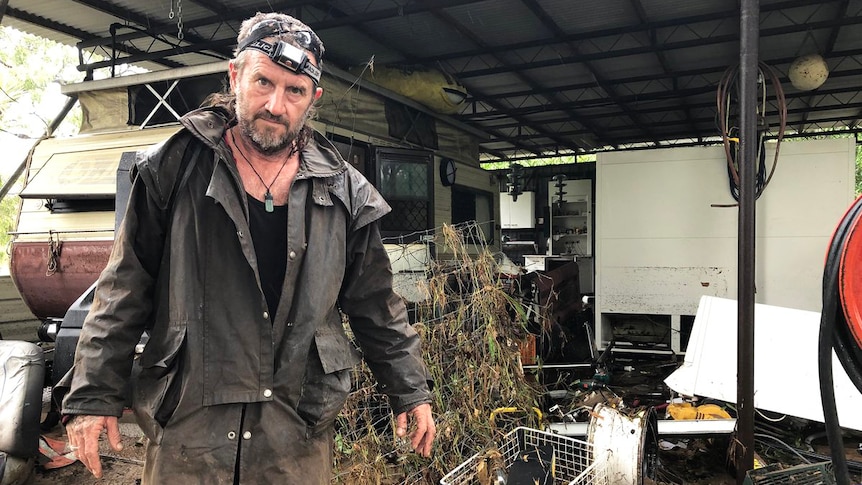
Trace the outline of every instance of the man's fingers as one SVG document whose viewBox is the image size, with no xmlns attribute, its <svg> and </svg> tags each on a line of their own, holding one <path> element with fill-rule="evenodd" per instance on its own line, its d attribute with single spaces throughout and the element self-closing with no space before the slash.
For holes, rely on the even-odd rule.
<svg viewBox="0 0 862 485">
<path fill-rule="evenodd" d="M 434 438 L 436 433 L 436 427 L 433 418 L 430 405 L 426 404 L 422 404 L 411 410 L 411 414 L 415 422 L 416 428 L 411 435 L 411 447 L 418 453 L 425 457 L 430 457 Z"/>
<path fill-rule="evenodd" d="M 118 424 L 118 419 L 115 417 L 107 417 L 106 420 L 107 435 L 109 443 L 113 450 L 118 452 L 123 450 L 123 446 L 121 442 L 121 437 Z"/>
<path fill-rule="evenodd" d="M 79 449 L 79 459 L 83 456 L 86 460 L 84 464 L 96 478 L 101 478 L 102 472 L 99 454 L 99 440 L 103 427 L 103 422 L 93 423 L 84 430 L 83 446 Z"/>
<path fill-rule="evenodd" d="M 70 445 L 74 448 L 78 459 L 97 479 L 102 477 L 102 469 L 99 454 L 99 440 L 103 429 L 108 429 L 108 434 L 115 437 L 109 436 L 109 440 L 115 441 L 119 446 L 119 430 L 117 418 L 112 417 L 80 415 L 72 419 L 67 426 L 67 433 Z"/>
<path fill-rule="evenodd" d="M 401 413 L 396 416 L 396 435 L 399 437 L 404 437 L 407 433 L 407 413 Z"/>
</svg>

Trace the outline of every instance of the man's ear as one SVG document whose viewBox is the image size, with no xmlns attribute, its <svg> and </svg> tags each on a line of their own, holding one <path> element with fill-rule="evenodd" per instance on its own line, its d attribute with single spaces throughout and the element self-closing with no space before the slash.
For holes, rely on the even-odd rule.
<svg viewBox="0 0 862 485">
<path fill-rule="evenodd" d="M 317 87 L 315 91 L 314 97 L 314 101 L 316 101 L 322 96 L 323 92 L 323 88 L 321 87 Z"/>
<path fill-rule="evenodd" d="M 229 63 L 229 81 L 231 92 L 236 92 L 236 79 L 238 75 L 238 71 L 232 59 Z"/>
</svg>

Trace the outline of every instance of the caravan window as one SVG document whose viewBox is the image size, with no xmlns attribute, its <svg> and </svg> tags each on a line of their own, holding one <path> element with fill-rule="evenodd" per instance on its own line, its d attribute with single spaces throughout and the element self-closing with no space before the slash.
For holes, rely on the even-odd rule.
<svg viewBox="0 0 862 485">
<path fill-rule="evenodd" d="M 381 148 L 377 152 L 377 164 L 375 185 L 392 208 L 392 211 L 381 220 L 381 231 L 384 237 L 404 237 L 405 242 L 418 240 L 422 232 L 432 228 L 433 205 L 432 190 L 432 163 L 433 157 L 431 152 L 401 149 Z"/>
<path fill-rule="evenodd" d="M 118 148 L 80 152 L 70 152 L 53 154 L 43 165 L 30 167 L 33 172 L 29 181 L 19 195 L 24 199 L 41 199 L 45 201 L 45 207 L 52 212 L 114 211 L 117 170 L 120 157 L 125 148 Z"/>
</svg>

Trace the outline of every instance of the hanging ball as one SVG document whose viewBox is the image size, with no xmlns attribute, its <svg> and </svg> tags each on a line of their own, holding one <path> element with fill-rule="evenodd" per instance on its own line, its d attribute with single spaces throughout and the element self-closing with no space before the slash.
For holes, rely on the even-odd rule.
<svg viewBox="0 0 862 485">
<path fill-rule="evenodd" d="M 793 61 L 788 71 L 788 75 L 792 85 L 799 90 L 806 91 L 816 89 L 822 85 L 826 80 L 829 74 L 829 69 L 824 59 L 819 54 L 812 54 L 799 57 Z"/>
</svg>

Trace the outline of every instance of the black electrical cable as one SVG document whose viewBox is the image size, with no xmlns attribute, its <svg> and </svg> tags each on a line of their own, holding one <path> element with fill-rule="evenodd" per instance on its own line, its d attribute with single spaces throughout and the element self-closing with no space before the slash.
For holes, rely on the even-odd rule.
<svg viewBox="0 0 862 485">
<path fill-rule="evenodd" d="M 758 67 L 762 90 L 758 115 L 758 166 L 755 184 L 755 199 L 759 198 L 771 179 L 777 166 L 781 142 L 784 136 L 787 122 L 787 104 L 779 76 L 772 67 L 760 61 Z M 735 200 L 739 200 L 738 146 L 740 138 L 732 136 L 738 129 L 730 125 L 729 115 L 731 100 L 731 92 L 736 85 L 737 81 L 739 65 L 728 67 L 719 82 L 716 98 L 717 108 L 717 119 L 725 151 L 731 194 Z M 767 97 L 766 92 L 767 81 L 770 83 L 775 94 L 775 100 L 778 112 L 778 131 L 776 135 L 776 144 L 773 162 L 767 176 L 766 167 L 765 141 L 768 128 L 766 108 Z"/>
<path fill-rule="evenodd" d="M 832 353 L 837 340 L 841 348 L 840 327 L 846 327 L 846 321 L 840 304 L 839 281 L 841 256 L 844 250 L 847 238 L 857 223 L 862 209 L 862 198 L 858 198 L 847 212 L 835 231 L 827 255 L 823 278 L 823 299 L 818 346 L 818 366 L 821 398 L 827 434 L 837 485 L 850 485 L 850 481 L 835 399 L 832 366 Z M 862 370 L 842 358 L 841 352 L 836 352 L 851 381 L 862 393 Z"/>
</svg>

